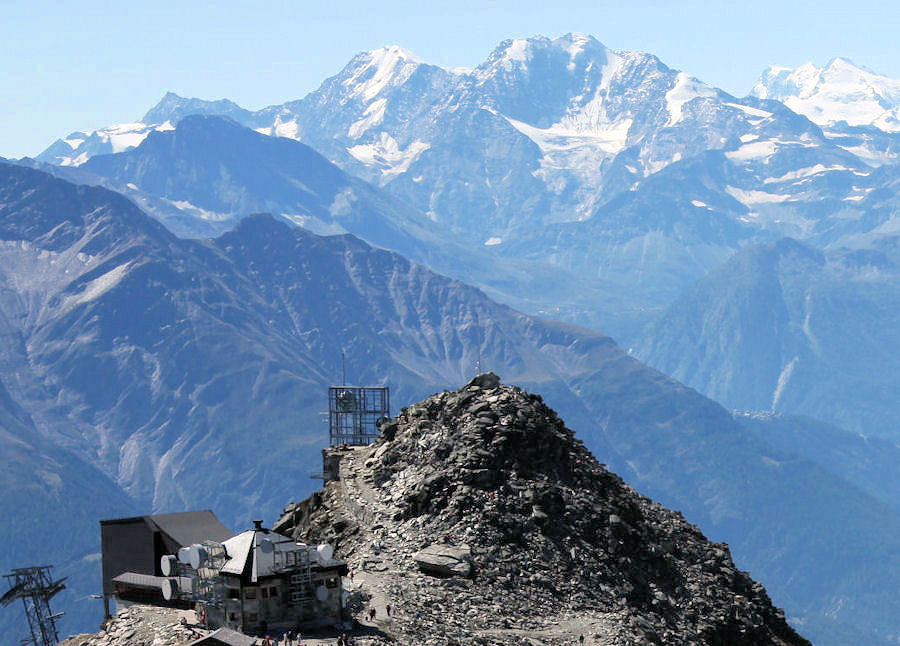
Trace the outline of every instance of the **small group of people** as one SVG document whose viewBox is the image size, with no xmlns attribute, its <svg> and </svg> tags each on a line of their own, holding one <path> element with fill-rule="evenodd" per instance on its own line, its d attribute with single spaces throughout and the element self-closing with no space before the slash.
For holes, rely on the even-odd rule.
<svg viewBox="0 0 900 646">
<path fill-rule="evenodd" d="M 295 635 L 292 631 L 288 631 L 283 635 L 281 641 L 277 636 L 273 638 L 267 634 L 263 640 L 263 646 L 303 646 L 301 634 L 299 632 Z"/>
<path fill-rule="evenodd" d="M 344 632 L 338 639 L 337 646 L 356 646 L 356 639 L 352 636 L 348 636 Z"/>
<path fill-rule="evenodd" d="M 377 611 L 375 606 L 371 606 L 367 613 L 369 621 L 374 621 L 377 615 Z M 390 618 L 392 615 L 392 604 L 386 604 L 385 609 L 387 617 Z"/>
</svg>

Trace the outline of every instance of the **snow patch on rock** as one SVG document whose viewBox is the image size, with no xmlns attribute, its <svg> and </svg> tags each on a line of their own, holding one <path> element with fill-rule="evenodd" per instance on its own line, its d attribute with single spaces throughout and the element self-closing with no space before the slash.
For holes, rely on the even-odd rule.
<svg viewBox="0 0 900 646">
<path fill-rule="evenodd" d="M 665 100 L 670 117 L 666 125 L 671 126 L 680 122 L 683 118 L 683 106 L 696 98 L 712 98 L 716 96 L 715 90 L 683 72 L 679 72 L 672 88 L 665 94 Z"/>
</svg>

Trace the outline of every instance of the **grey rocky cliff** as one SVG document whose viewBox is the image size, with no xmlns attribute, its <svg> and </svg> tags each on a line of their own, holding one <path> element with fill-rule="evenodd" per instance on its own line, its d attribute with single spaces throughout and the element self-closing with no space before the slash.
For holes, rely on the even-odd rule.
<svg viewBox="0 0 900 646">
<path fill-rule="evenodd" d="M 307 500 L 288 507 L 275 530 L 292 531 L 299 540 L 330 542 L 350 564 L 363 605 L 394 605 L 393 615 L 381 624 L 387 635 L 403 643 L 511 644 L 516 643 L 570 644 L 584 634 L 600 643 L 805 644 L 771 602 L 763 587 L 735 567 L 726 544 L 710 542 L 680 515 L 639 495 L 597 461 L 541 398 L 516 387 L 501 385 L 494 375 L 483 375 L 458 391 L 440 393 L 406 409 L 388 425 L 378 443 L 370 447 L 334 449 L 341 453 L 341 477 Z M 419 569 L 423 549 L 436 551 L 435 544 L 471 553 L 471 571 L 465 576 L 426 574 Z"/>
</svg>

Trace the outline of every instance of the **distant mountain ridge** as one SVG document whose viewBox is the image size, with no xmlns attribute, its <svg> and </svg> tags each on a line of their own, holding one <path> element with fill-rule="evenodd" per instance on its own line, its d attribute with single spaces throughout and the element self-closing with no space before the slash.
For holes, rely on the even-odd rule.
<svg viewBox="0 0 900 646">
<path fill-rule="evenodd" d="M 636 346 L 636 356 L 729 407 L 739 409 L 771 410 L 815 417 L 858 433 L 900 439 L 896 393 L 900 390 L 897 361 L 900 343 L 893 321 L 900 305 L 898 241 L 894 236 L 872 249 L 820 251 L 790 238 L 746 248 L 683 294 L 647 332 L 643 342 Z"/>
<path fill-rule="evenodd" d="M 507 302 L 529 310 L 602 328 L 631 344 L 640 330 L 684 289 L 744 245 L 788 235 L 803 240 L 827 230 L 829 245 L 843 237 L 876 234 L 892 217 L 871 202 L 896 201 L 896 193 L 886 196 L 870 163 L 888 164 L 900 150 L 900 140 L 884 130 L 822 129 L 777 101 L 735 97 L 669 67 L 648 53 L 612 51 L 590 36 L 571 34 L 555 39 L 540 37 L 505 41 L 478 67 L 460 74 L 427 64 L 396 45 L 357 55 L 340 72 L 302 99 L 250 113 L 227 101 L 210 102 L 168 95 L 148 113 L 145 129 L 168 128 L 190 113 L 224 114 L 258 133 L 301 140 L 349 173 L 379 186 L 432 222 L 501 263 L 526 261 L 561 269 L 568 276 L 554 281 L 572 294 L 590 293 L 599 307 L 554 307 L 554 301 L 571 303 L 573 297 L 551 294 L 542 303 L 530 302 L 534 291 L 506 290 Z M 188 197 L 158 204 L 182 230 L 196 220 L 200 231 L 208 231 L 210 220 Z M 74 147 L 65 159 L 49 152 L 39 160 L 68 164 L 85 151 Z M 680 190 L 684 184 L 697 186 L 689 197 Z"/>
<path fill-rule="evenodd" d="M 484 247 L 467 245 L 464 239 L 389 193 L 344 172 L 303 143 L 279 137 L 268 137 L 243 127 L 225 116 L 191 115 L 179 121 L 177 129 L 153 133 L 135 149 L 120 154 L 96 156 L 80 167 L 50 168 L 59 175 L 76 182 L 99 183 L 123 193 L 178 234 L 189 237 L 211 237 L 229 230 L 245 215 L 266 211 L 319 234 L 350 232 L 381 248 L 392 250 L 443 273 L 481 287 L 504 302 L 538 313 L 549 306 L 574 312 L 584 311 L 603 298 L 597 286 L 581 283 L 564 269 L 539 260 L 510 261 L 498 258 Z M 553 299 L 542 299 L 545 293 L 553 293 Z"/>
<path fill-rule="evenodd" d="M 306 98 L 250 114 L 228 103 L 198 102 L 169 95 L 152 114 L 166 120 L 194 111 L 227 110 L 248 127 L 302 139 L 325 155 L 317 158 L 302 143 L 253 133 L 210 116 L 184 118 L 177 129 L 158 132 L 132 151 L 97 157 L 78 167 L 56 167 L 56 172 L 77 182 L 96 181 L 124 192 L 179 232 L 216 236 L 250 211 L 270 211 L 324 232 L 346 230 L 489 292 L 491 296 L 523 311 L 604 330 L 643 358 L 731 407 L 807 415 L 859 433 L 893 435 L 895 384 L 886 373 L 868 368 L 823 316 L 829 310 L 862 340 L 876 337 L 885 349 L 894 347 L 889 325 L 872 329 L 872 320 L 887 320 L 874 285 L 893 293 L 890 265 L 879 265 L 880 279 L 865 268 L 840 268 L 845 260 L 882 257 L 900 230 L 900 165 L 889 162 L 900 136 L 866 125 L 818 125 L 773 100 L 739 100 L 670 69 L 648 54 L 613 52 L 591 37 L 573 34 L 557 39 L 535 38 L 504 42 L 476 69 L 459 75 L 425 63 L 397 46 L 360 54 Z M 753 301 L 732 312 L 732 325 L 745 329 L 737 314 L 775 326 L 779 336 L 748 333 L 731 346 L 678 344 L 660 323 L 698 282 L 743 250 L 787 238 L 841 262 L 798 265 L 790 282 L 823 298 L 849 302 L 845 292 L 857 283 L 856 305 L 842 312 L 817 305 L 809 320 L 837 334 L 832 342 L 813 345 L 802 331 L 807 305 L 795 302 L 792 315 L 776 323 Z M 843 87 L 828 80 L 838 73 L 871 80 L 871 74 L 838 60 L 809 87 L 816 92 Z M 688 328 L 699 320 L 716 321 L 717 312 L 701 313 L 722 295 L 709 295 L 692 306 L 696 316 L 677 323 L 689 339 L 716 334 Z M 366 186 L 325 166 L 325 157 L 380 186 Z M 314 199 L 307 201 L 308 171 L 321 177 Z M 760 278 L 732 274 L 731 288 Z M 336 217 L 331 210 L 349 206 L 351 215 Z"/>
</svg>

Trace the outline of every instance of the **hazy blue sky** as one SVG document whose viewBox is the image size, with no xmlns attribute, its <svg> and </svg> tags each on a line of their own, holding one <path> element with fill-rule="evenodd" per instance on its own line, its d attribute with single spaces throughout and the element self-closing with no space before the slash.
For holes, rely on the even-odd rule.
<svg viewBox="0 0 900 646">
<path fill-rule="evenodd" d="M 388 0 L 370 3 L 341 0 L 326 2 L 194 2 L 190 0 L 131 3 L 91 1 L 0 0 L 0 156 L 35 155 L 57 138 L 70 132 L 139 119 L 167 90 L 208 99 L 229 98 L 250 109 L 300 98 L 342 67 L 356 52 L 398 43 L 432 63 L 448 67 L 475 66 L 502 40 L 539 34 L 555 37 L 574 30 L 591 34 L 612 49 L 651 51 L 671 66 L 742 97 L 749 91 L 762 69 L 769 64 L 798 65 L 811 60 L 820 66 L 836 55 L 845 56 L 880 73 L 900 79 L 900 47 L 896 34 L 900 8 L 897 2 L 875 0 L 800 2 L 761 0 L 742 2 L 623 0 L 517 1 L 495 0 Z"/>
</svg>

